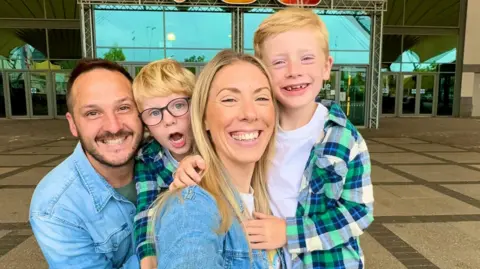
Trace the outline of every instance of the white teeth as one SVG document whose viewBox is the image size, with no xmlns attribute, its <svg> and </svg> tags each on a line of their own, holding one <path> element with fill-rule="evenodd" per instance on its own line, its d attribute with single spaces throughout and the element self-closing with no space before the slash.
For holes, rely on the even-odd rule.
<svg viewBox="0 0 480 269">
<path fill-rule="evenodd" d="M 119 139 L 107 140 L 103 140 L 103 144 L 104 143 L 108 145 L 117 145 L 123 143 L 123 140 L 124 142 L 125 138 L 117 138 Z"/>
<path fill-rule="evenodd" d="M 303 89 L 306 88 L 308 84 L 299 84 L 301 85 L 288 86 L 284 88 L 288 91 L 299 89 Z"/>
<path fill-rule="evenodd" d="M 243 141 L 249 141 L 257 139 L 259 135 L 259 132 L 257 131 L 254 132 L 238 134 L 232 134 L 232 138 L 236 140 Z"/>
</svg>

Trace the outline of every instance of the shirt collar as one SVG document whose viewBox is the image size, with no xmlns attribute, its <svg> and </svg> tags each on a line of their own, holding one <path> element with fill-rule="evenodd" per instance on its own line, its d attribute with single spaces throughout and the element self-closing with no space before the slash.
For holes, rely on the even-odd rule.
<svg viewBox="0 0 480 269">
<path fill-rule="evenodd" d="M 80 142 L 79 142 L 76 147 L 72 155 L 73 159 L 76 169 L 92 200 L 96 209 L 97 213 L 101 211 L 105 206 L 111 197 L 115 195 L 116 193 L 112 187 L 93 167 L 86 155 Z"/>
<path fill-rule="evenodd" d="M 321 103 L 323 105 L 327 108 L 329 112 L 328 115 L 328 119 L 325 124 L 325 126 L 328 126 L 333 124 L 343 126 L 341 127 L 346 127 L 347 123 L 347 117 L 341 108 L 338 104 L 331 100 L 322 100 Z"/>
</svg>

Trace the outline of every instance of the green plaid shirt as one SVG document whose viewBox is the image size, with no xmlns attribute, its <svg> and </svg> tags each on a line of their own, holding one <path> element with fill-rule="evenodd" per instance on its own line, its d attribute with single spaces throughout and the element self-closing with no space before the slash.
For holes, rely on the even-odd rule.
<svg viewBox="0 0 480 269">
<path fill-rule="evenodd" d="M 135 177 L 137 193 L 137 213 L 134 219 L 134 237 L 137 254 L 140 260 L 148 256 L 156 256 L 155 249 L 154 240 L 151 236 L 152 223 L 149 219 L 149 210 L 152 204 L 160 193 L 168 189 L 173 180 L 172 176 L 173 172 L 177 168 L 172 158 L 156 140 L 152 139 L 142 147 L 136 157 L 135 170 Z"/>
<path fill-rule="evenodd" d="M 306 268 L 352 269 L 364 268 L 364 257 L 358 239 L 363 232 L 373 221 L 373 191 L 370 174 L 371 170 L 370 158 L 365 141 L 360 134 L 347 118 L 339 106 L 331 102 L 323 103 L 329 110 L 329 115 L 324 127 L 324 137 L 312 149 L 306 167 L 301 184 L 296 213 L 295 217 L 287 218 L 287 231 L 288 249 L 292 256 L 293 268 Z"/>
</svg>

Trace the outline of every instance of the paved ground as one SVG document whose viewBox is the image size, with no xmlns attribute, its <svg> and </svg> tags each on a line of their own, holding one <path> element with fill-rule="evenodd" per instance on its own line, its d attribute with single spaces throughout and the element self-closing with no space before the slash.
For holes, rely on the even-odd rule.
<svg viewBox="0 0 480 269">
<path fill-rule="evenodd" d="M 360 130 L 367 139 L 372 158 L 375 201 L 375 222 L 361 238 L 361 243 L 365 252 L 368 269 L 432 268 L 453 269 L 480 269 L 480 235 L 478 231 L 480 224 L 480 135 L 480 121 L 475 119 L 450 119 L 446 118 L 422 119 L 382 119 L 380 130 Z M 30 199 L 34 188 L 40 179 L 71 152 L 75 142 L 69 134 L 65 120 L 34 121 L 15 121 L 5 120 L 0 122 L 0 268 L 47 268 L 27 222 Z"/>
</svg>

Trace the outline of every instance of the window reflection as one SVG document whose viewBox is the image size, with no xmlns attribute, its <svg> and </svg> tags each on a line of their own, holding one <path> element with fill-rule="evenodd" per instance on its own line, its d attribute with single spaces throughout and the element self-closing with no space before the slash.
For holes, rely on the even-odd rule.
<svg viewBox="0 0 480 269">
<path fill-rule="evenodd" d="M 113 11 L 107 10 L 95 10 L 95 15 L 96 45 L 100 47 L 131 47 L 135 48 L 148 47 L 159 48 L 164 47 L 163 16 L 163 12 L 155 11 L 123 11 L 117 10 Z"/>
<path fill-rule="evenodd" d="M 147 11 L 131 11 L 95 10 L 96 39 L 97 43 L 96 53 L 98 57 L 121 62 L 148 62 L 165 58 L 173 58 L 182 62 L 205 62 L 212 58 L 219 50 L 231 47 L 231 13 L 225 12 L 173 12 L 157 10 Z M 162 25 L 165 18 L 166 25 Z M 188 25 L 184 24 L 188 20 Z"/>
<path fill-rule="evenodd" d="M 329 32 L 329 44 L 330 52 L 335 64 L 368 64 L 370 56 L 369 54 L 370 44 L 370 17 L 366 16 L 338 15 L 322 15 L 320 16 L 325 23 Z M 271 14 L 267 13 L 246 13 L 244 16 L 244 47 L 246 51 L 253 50 L 253 37 L 255 31 L 263 20 Z"/>
<path fill-rule="evenodd" d="M 216 49 L 231 48 L 231 13 L 207 12 L 165 12 L 166 26 L 165 25 L 166 46 L 168 48 L 205 48 Z M 189 22 L 186 26 L 185 22 Z M 173 39 L 168 37 L 175 37 Z"/>
<path fill-rule="evenodd" d="M 167 49 L 166 51 L 168 59 L 169 58 L 171 58 L 181 62 L 186 62 L 205 63 L 207 62 L 215 56 L 220 50 L 187 50 L 171 49 Z"/>
</svg>

